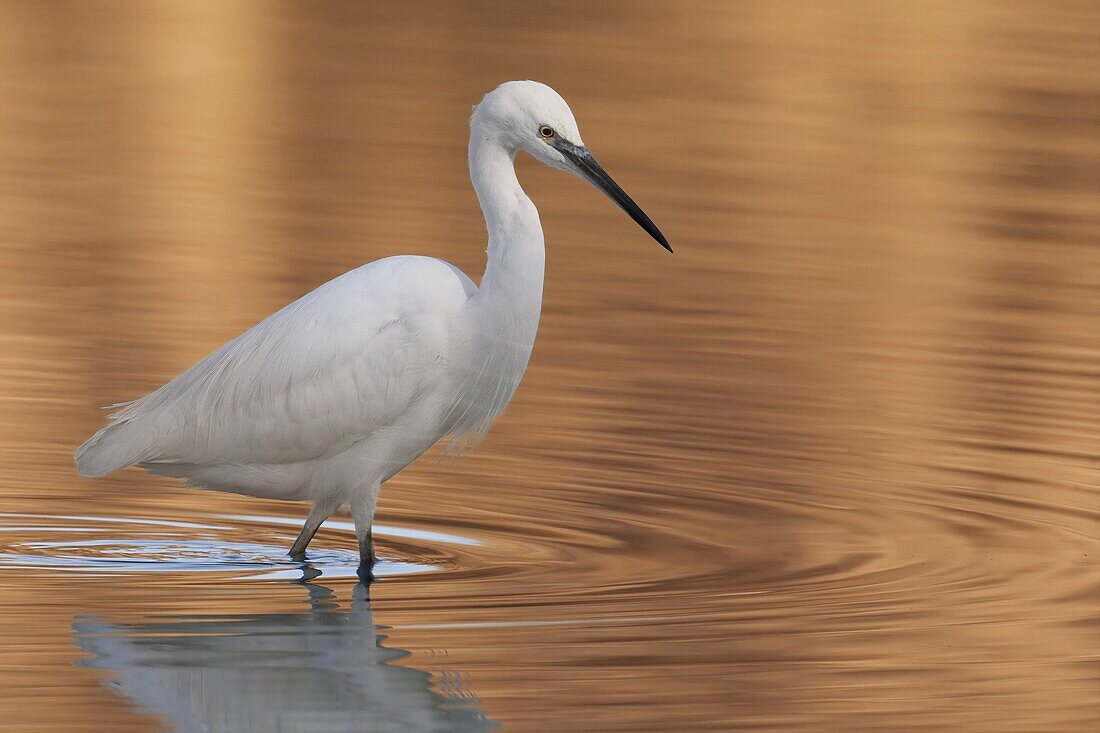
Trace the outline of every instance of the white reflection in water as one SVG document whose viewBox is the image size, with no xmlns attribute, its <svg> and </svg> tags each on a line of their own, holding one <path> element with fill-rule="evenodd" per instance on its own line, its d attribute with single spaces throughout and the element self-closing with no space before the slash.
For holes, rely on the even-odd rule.
<svg viewBox="0 0 1100 733">
<path fill-rule="evenodd" d="M 106 684 L 182 732 L 321 731 L 478 731 L 496 728 L 458 675 L 445 675 L 437 692 L 428 673 L 392 664 L 409 653 L 384 646 L 373 621 L 367 587 L 356 586 L 350 611 L 340 610 L 331 588 L 303 582 L 310 610 L 303 613 L 235 616 L 191 616 L 172 621 L 123 624 L 79 616 L 73 625 L 77 645 L 92 657 L 77 663 L 115 672 Z"/>
</svg>

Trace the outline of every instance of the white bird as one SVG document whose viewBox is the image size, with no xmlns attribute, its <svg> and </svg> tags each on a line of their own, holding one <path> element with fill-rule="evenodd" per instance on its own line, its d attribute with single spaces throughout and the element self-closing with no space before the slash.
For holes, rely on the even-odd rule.
<svg viewBox="0 0 1100 733">
<path fill-rule="evenodd" d="M 120 407 L 103 427 L 75 452 L 78 473 L 95 478 L 131 465 L 186 480 L 186 485 L 276 499 L 312 501 L 311 511 L 290 553 L 300 558 L 322 522 L 344 504 L 350 506 L 360 550 L 360 576 L 368 580 L 375 557 L 370 531 L 382 484 L 447 435 L 452 450 L 477 441 L 506 406 L 526 370 L 540 318 L 545 252 L 538 212 L 517 181 L 513 157 L 521 149 L 549 166 L 576 174 L 603 191 L 668 251 L 673 251 L 657 227 L 599 165 L 584 146 L 570 107 L 552 88 L 532 81 L 513 81 L 490 91 L 473 111 L 468 153 L 470 174 L 488 229 L 488 261 L 479 288 L 453 264 L 425 256 L 395 256 L 369 263 L 329 281 L 233 339 L 154 392 Z"/>
</svg>

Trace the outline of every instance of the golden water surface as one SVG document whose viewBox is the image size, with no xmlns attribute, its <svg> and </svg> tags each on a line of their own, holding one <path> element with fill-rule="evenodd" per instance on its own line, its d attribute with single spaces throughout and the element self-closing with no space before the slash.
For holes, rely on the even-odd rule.
<svg viewBox="0 0 1100 733">
<path fill-rule="evenodd" d="M 520 731 L 1090 731 L 1100 729 L 1100 9 L 1095 2 L 604 2 L 452 3 L 4 2 L 0 3 L 0 730 L 24 731 L 413 731 L 502 729 Z M 320 531 L 308 567 L 282 558 L 307 508 L 193 490 L 132 470 L 96 482 L 75 477 L 70 454 L 103 420 L 99 406 L 140 396 L 285 303 L 359 263 L 405 251 L 447 258 L 477 278 L 484 264 L 484 230 L 464 164 L 469 109 L 488 89 L 512 77 L 544 80 L 568 98 L 592 151 L 666 232 L 677 253 L 668 256 L 605 199 L 575 179 L 520 159 L 520 177 L 541 211 L 549 251 L 543 322 L 527 379 L 483 446 L 455 462 L 425 458 L 385 486 L 378 518 L 381 577 L 367 593 L 353 584 L 354 537 L 344 516 Z"/>
</svg>

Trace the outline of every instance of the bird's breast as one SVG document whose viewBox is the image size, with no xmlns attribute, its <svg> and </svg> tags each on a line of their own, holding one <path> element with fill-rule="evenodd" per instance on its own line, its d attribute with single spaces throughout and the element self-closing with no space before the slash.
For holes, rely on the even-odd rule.
<svg viewBox="0 0 1100 733">
<path fill-rule="evenodd" d="M 495 418 L 504 410 L 517 388 L 526 370 L 532 351 L 537 329 L 537 311 L 532 318 L 521 319 L 513 312 L 510 318 L 476 320 L 468 333 L 462 358 L 454 363 L 454 377 L 456 388 L 455 403 L 446 420 L 446 433 L 455 435 L 450 446 L 460 448 L 480 440 Z"/>
</svg>

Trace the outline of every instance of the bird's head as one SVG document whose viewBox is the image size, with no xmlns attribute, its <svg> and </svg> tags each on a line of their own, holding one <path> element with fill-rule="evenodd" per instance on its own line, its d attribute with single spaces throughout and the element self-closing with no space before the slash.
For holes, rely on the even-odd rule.
<svg viewBox="0 0 1100 733">
<path fill-rule="evenodd" d="M 495 138 L 512 153 L 522 149 L 545 164 L 577 175 L 604 193 L 670 253 L 672 248 L 655 224 L 603 169 L 584 145 L 575 119 L 565 100 L 550 87 L 534 81 L 511 81 L 503 84 L 487 94 L 475 108 L 471 121 L 471 135 Z"/>
</svg>

